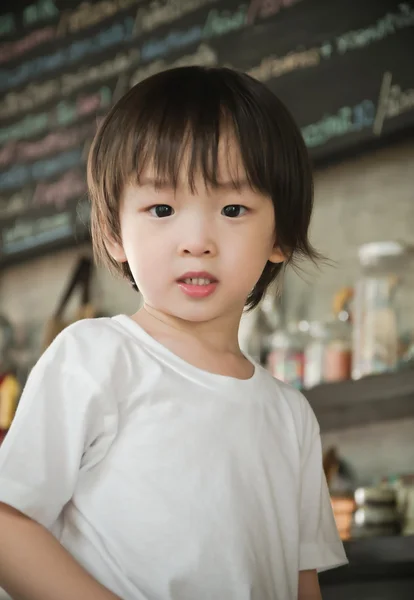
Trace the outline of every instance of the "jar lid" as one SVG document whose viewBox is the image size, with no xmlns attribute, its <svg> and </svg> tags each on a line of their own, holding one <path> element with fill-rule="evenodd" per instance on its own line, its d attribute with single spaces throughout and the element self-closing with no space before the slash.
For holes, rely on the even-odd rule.
<svg viewBox="0 0 414 600">
<path fill-rule="evenodd" d="M 313 321 L 309 323 L 309 330 L 308 330 L 311 337 L 318 339 L 323 339 L 327 337 L 328 337 L 328 324 L 325 322 L 317 321 Z"/>
<path fill-rule="evenodd" d="M 381 242 L 375 242 L 367 243 L 361 246 L 358 251 L 359 259 L 362 265 L 368 265 L 374 260 L 380 258 L 402 256 L 407 250 L 407 246 L 399 242 L 393 241 L 383 241 Z"/>
</svg>

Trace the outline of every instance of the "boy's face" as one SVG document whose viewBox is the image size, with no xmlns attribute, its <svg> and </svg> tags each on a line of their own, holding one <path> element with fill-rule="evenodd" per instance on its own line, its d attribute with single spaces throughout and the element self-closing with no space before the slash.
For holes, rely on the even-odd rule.
<svg viewBox="0 0 414 600">
<path fill-rule="evenodd" d="M 274 209 L 271 199 L 252 190 L 247 184 L 238 149 L 231 141 L 219 144 L 219 188 L 206 188 L 201 176 L 195 178 L 195 192 L 191 192 L 186 179 L 186 165 L 184 160 L 182 168 L 183 177 L 176 189 L 167 186 L 155 190 L 153 174 L 149 168 L 142 174 L 139 185 L 127 185 L 121 202 L 120 215 L 122 246 L 112 242 L 107 246 L 115 259 L 121 262 L 127 260 L 135 280 L 147 305 L 158 311 L 186 321 L 201 322 L 227 317 L 239 319 L 247 297 L 259 279 L 267 261 L 280 262 L 285 259 L 275 243 Z M 236 179 L 240 184 L 240 189 L 234 189 L 232 183 Z"/>
</svg>

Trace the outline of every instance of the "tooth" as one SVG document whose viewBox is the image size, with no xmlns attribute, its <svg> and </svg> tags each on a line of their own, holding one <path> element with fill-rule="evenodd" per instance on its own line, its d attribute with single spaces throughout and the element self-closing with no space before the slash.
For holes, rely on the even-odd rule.
<svg viewBox="0 0 414 600">
<path fill-rule="evenodd" d="M 208 278 L 186 278 L 182 281 L 188 285 L 201 286 L 209 285 L 212 281 Z"/>
</svg>

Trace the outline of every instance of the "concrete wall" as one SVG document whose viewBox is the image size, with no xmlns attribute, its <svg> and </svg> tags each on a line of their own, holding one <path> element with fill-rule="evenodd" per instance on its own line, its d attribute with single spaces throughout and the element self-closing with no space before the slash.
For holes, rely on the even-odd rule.
<svg viewBox="0 0 414 600">
<path fill-rule="evenodd" d="M 337 264 L 318 271 L 308 268 L 306 280 L 291 273 L 286 277 L 286 297 L 289 316 L 295 319 L 299 305 L 305 306 L 307 319 L 325 318 L 330 312 L 333 293 L 341 286 L 352 284 L 358 272 L 357 247 L 364 242 L 388 239 L 397 239 L 414 243 L 414 142 L 409 142 L 375 152 L 328 168 L 317 173 L 315 185 L 316 203 L 312 229 L 312 240 L 316 247 Z M 33 343 L 40 339 L 44 321 L 50 316 L 71 269 L 83 247 L 36 260 L 5 271 L 0 278 L 0 312 L 6 315 L 16 324 L 28 324 L 33 335 Z M 370 473 L 380 474 L 386 472 L 414 470 L 414 419 L 403 423 L 389 423 L 373 426 L 363 431 L 356 429 L 326 436 L 326 443 L 337 443 L 341 451 L 360 471 L 361 479 L 366 479 Z M 97 303 L 103 313 L 135 312 L 139 299 L 126 283 L 114 281 L 106 272 L 98 270 L 94 294 Z"/>
</svg>

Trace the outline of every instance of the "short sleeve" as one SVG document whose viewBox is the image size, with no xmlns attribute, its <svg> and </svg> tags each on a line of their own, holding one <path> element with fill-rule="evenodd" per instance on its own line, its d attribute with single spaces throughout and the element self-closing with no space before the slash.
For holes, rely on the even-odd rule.
<svg viewBox="0 0 414 600">
<path fill-rule="evenodd" d="M 75 337 L 71 332 L 64 331 L 53 343 L 34 367 L 25 386 L 13 423 L 0 449 L 0 501 L 15 508 L 48 528 L 52 527 L 65 505 L 72 496 L 81 470 L 87 466 L 88 461 L 97 460 L 100 450 L 99 440 L 105 437 L 111 416 L 103 403 L 100 383 L 91 375 Z"/>
<path fill-rule="evenodd" d="M 318 424 L 315 415 L 306 400 L 306 407 L 303 421 L 304 427 L 304 432 L 302 448 L 301 475 L 300 524 L 300 543 L 299 570 L 306 570 L 316 569 L 322 571 L 340 566 L 348 562 L 338 532 L 334 518 L 327 484 L 323 470 L 322 450 Z"/>
</svg>

